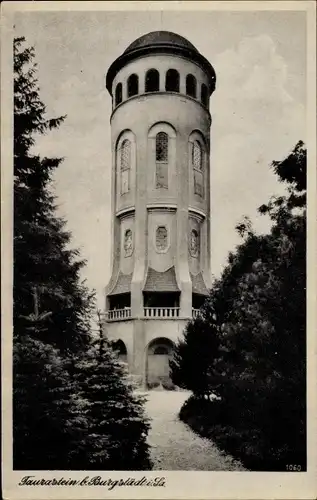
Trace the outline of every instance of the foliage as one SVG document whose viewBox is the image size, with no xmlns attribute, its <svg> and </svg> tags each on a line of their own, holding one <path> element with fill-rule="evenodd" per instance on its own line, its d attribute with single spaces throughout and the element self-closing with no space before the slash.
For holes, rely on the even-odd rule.
<svg viewBox="0 0 317 500">
<path fill-rule="evenodd" d="M 60 355 L 57 349 L 25 333 L 23 337 L 16 339 L 13 348 L 14 384 L 13 389 L 13 434 L 14 438 L 13 443 L 14 468 L 21 470 L 43 470 L 66 469 L 70 468 L 70 457 L 76 441 L 81 439 L 81 422 L 76 420 L 76 402 L 73 395 L 74 387 L 65 365 L 65 361 Z"/>
<path fill-rule="evenodd" d="M 79 447 L 77 459 L 81 469 L 90 470 L 145 470 L 150 468 L 146 438 L 149 427 L 149 423 L 144 414 L 143 398 L 133 393 L 133 389 L 129 382 L 124 367 L 105 339 L 101 338 L 93 341 L 87 353 L 79 362 L 76 367 L 76 378 L 79 388 L 78 396 L 88 422 L 88 427 L 83 440 Z"/>
<path fill-rule="evenodd" d="M 91 316 L 94 305 L 94 297 L 79 276 L 84 262 L 78 259 L 78 252 L 69 249 L 70 233 L 65 231 L 65 222 L 55 215 L 55 200 L 50 190 L 52 175 L 61 162 L 60 158 L 42 158 L 33 152 L 37 136 L 59 126 L 65 117 L 47 119 L 45 106 L 40 99 L 32 48 L 24 48 L 24 37 L 14 40 L 14 293 L 13 400 L 13 426 L 14 468 L 22 470 L 105 469 L 145 469 L 150 467 L 146 439 L 148 424 L 143 412 L 143 401 L 132 394 L 132 389 L 127 383 L 122 368 L 106 342 L 93 343 L 91 332 Z"/>
<path fill-rule="evenodd" d="M 14 467 L 21 469 L 66 469 L 82 430 L 76 423 L 76 390 L 68 369 L 69 360 L 65 354 L 80 352 L 88 342 L 90 316 L 93 305 L 91 294 L 81 281 L 79 273 L 84 262 L 76 260 L 78 253 L 67 248 L 70 241 L 70 234 L 64 231 L 65 222 L 55 215 L 54 197 L 50 191 L 50 182 L 55 169 L 62 163 L 60 158 L 42 158 L 33 152 L 37 136 L 59 127 L 65 117 L 47 118 L 45 106 L 40 99 L 33 48 L 25 47 L 24 37 L 14 39 L 14 285 L 13 294 L 14 304 L 13 387 Z"/>
<path fill-rule="evenodd" d="M 211 377 L 211 353 L 217 353 L 219 339 L 216 325 L 206 322 L 201 315 L 188 323 L 183 334 L 183 338 L 179 340 L 174 349 L 173 357 L 170 361 L 170 367 L 172 380 L 175 385 L 192 391 L 200 397 L 210 391 Z M 197 360 L 199 360 L 199 369 L 197 369 Z M 217 390 L 214 386 L 212 390 Z"/>
<path fill-rule="evenodd" d="M 270 199 L 267 205 L 260 206 L 259 213 L 268 213 L 272 221 L 271 232 L 266 235 L 256 235 L 249 220 L 244 221 L 236 227 L 244 241 L 228 258 L 228 264 L 221 278 L 215 282 L 204 308 L 209 312 L 209 318 L 205 315 L 205 330 L 215 337 L 215 318 L 221 333 L 218 350 L 209 352 L 209 364 L 219 383 L 216 393 L 222 399 L 216 403 L 205 402 L 203 411 L 198 403 L 190 403 L 185 412 L 187 420 L 191 411 L 205 412 L 209 415 L 207 419 L 201 414 L 196 415 L 199 421 L 203 420 L 203 427 L 223 447 L 243 458 L 248 467 L 264 470 L 284 470 L 287 463 L 300 463 L 304 469 L 306 461 L 306 301 L 306 210 L 305 206 L 306 150 L 300 141 L 289 156 L 281 162 L 273 162 L 273 167 L 282 182 L 288 182 L 288 195 Z M 193 389 L 193 382 L 206 374 L 206 355 L 201 366 L 199 357 L 196 358 L 196 373 L 190 382 L 184 380 L 186 387 Z M 202 325 L 194 323 L 192 335 L 199 334 Z M 204 381 L 203 392 L 208 393 L 214 390 L 212 384 L 208 391 Z M 181 358 L 181 366 L 189 365 L 188 359 Z M 193 393 L 197 399 L 200 395 L 196 388 Z M 209 404 L 214 410 L 207 410 Z"/>
<path fill-rule="evenodd" d="M 55 200 L 50 190 L 50 183 L 53 174 L 61 162 L 61 158 L 42 158 L 33 152 L 36 137 L 60 126 L 65 117 L 47 118 L 46 109 L 39 96 L 39 90 L 36 74 L 36 64 L 33 63 L 34 49 L 25 47 L 24 38 L 17 38 L 14 42 L 14 335 L 24 335 L 29 325 L 27 319 L 34 306 L 33 294 L 36 288 L 40 309 L 51 313 L 45 324 L 45 340 L 62 349 L 73 350 L 84 348 L 89 338 L 90 317 L 92 305 L 92 296 L 80 278 L 80 271 L 85 262 L 77 259 L 79 251 L 69 250 L 70 234 L 65 231 L 65 221 L 55 215 Z"/>
</svg>

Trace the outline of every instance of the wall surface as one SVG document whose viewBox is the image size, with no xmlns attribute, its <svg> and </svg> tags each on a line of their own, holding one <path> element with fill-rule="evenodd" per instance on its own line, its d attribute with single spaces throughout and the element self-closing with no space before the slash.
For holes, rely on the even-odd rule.
<svg viewBox="0 0 317 500">
<path fill-rule="evenodd" d="M 106 323 L 104 326 L 105 332 L 110 340 L 122 340 L 126 346 L 127 352 L 127 359 L 129 371 L 140 378 L 144 382 L 148 379 L 148 375 L 151 375 L 151 366 L 154 371 L 152 375 L 156 377 L 159 370 L 163 370 L 166 364 L 161 357 L 153 356 L 152 351 L 149 352 L 149 346 L 155 340 L 160 339 L 160 343 L 170 345 L 170 341 L 174 344 L 180 338 L 187 323 L 188 319 L 163 320 L 132 319 L 128 320 Z M 152 360 L 149 365 L 149 355 Z"/>
</svg>

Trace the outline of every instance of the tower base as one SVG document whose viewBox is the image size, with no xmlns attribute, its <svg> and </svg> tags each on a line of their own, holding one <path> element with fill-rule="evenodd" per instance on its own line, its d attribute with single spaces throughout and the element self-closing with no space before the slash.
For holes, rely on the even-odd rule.
<svg viewBox="0 0 317 500">
<path fill-rule="evenodd" d="M 104 323 L 104 330 L 109 340 L 115 341 L 118 346 L 119 357 L 126 362 L 133 381 L 143 388 L 153 388 L 158 386 L 162 386 L 167 389 L 172 388 L 173 385 L 169 373 L 169 361 L 172 355 L 174 345 L 182 335 L 185 327 L 190 318 L 142 318 L 134 319 L 130 318 L 117 321 L 108 321 Z"/>
</svg>

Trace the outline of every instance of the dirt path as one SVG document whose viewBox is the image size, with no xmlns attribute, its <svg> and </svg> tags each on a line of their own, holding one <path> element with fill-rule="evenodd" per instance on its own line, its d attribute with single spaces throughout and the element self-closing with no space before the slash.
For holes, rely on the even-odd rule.
<svg viewBox="0 0 317 500">
<path fill-rule="evenodd" d="M 216 445 L 208 440 L 196 435 L 191 429 L 178 419 L 177 415 L 184 401 L 188 398 L 189 394 L 185 392 L 165 391 L 150 391 L 147 395 L 148 400 L 146 404 L 146 410 L 152 421 L 151 429 L 149 433 L 148 440 L 151 447 L 151 455 L 154 470 L 198 470 L 202 471 L 239 470 L 244 470 L 241 464 L 221 452 Z"/>
</svg>

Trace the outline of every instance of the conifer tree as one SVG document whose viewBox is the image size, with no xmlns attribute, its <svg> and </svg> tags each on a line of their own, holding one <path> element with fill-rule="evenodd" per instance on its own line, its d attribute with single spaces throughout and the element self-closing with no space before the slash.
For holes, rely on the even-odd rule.
<svg viewBox="0 0 317 500">
<path fill-rule="evenodd" d="M 84 264 L 77 251 L 69 250 L 70 234 L 64 230 L 65 222 L 56 216 L 50 181 L 55 170 L 62 163 L 60 158 L 43 158 L 34 152 L 37 136 L 59 126 L 65 117 L 47 119 L 45 106 L 40 99 L 33 48 L 24 48 L 24 37 L 14 40 L 14 315 L 13 376 L 13 465 L 15 469 L 61 470 L 66 469 L 149 469 L 148 448 L 146 441 L 148 423 L 143 412 L 143 401 L 132 394 L 132 389 L 126 382 L 122 368 L 106 342 L 101 339 L 96 343 L 91 337 L 91 315 L 94 305 L 93 295 L 81 280 L 80 271 Z"/>
<path fill-rule="evenodd" d="M 60 126 L 66 117 L 47 118 L 45 106 L 40 98 L 33 48 L 25 47 L 25 41 L 22 37 L 14 39 L 14 335 L 23 335 L 29 325 L 25 318 L 34 312 L 34 290 L 36 290 L 38 303 L 42 311 L 51 311 L 45 322 L 46 329 L 45 340 L 62 349 L 74 351 L 84 347 L 89 338 L 89 318 L 92 304 L 90 292 L 80 278 L 80 271 L 85 262 L 78 260 L 78 251 L 68 249 L 71 234 L 65 231 L 65 221 L 57 217 L 55 211 L 55 199 L 51 190 L 51 178 L 63 159 L 42 157 L 35 152 L 36 137 Z"/>
<path fill-rule="evenodd" d="M 88 351 L 76 366 L 79 389 L 78 396 L 81 401 L 80 405 L 87 419 L 88 427 L 75 460 L 84 470 L 146 470 L 150 468 L 150 463 L 146 438 L 149 427 L 149 420 L 145 417 L 143 405 L 144 398 L 133 393 L 133 388 L 128 379 L 126 370 L 114 352 L 101 330 L 98 338 L 93 340 Z"/>
<path fill-rule="evenodd" d="M 14 378 L 13 407 L 13 467 L 17 470 L 66 470 L 72 467 L 72 457 L 80 442 L 87 426 L 84 414 L 79 411 L 78 402 L 75 397 L 76 391 L 67 369 L 67 363 L 56 348 L 51 345 L 34 338 L 26 332 L 23 337 L 17 338 L 14 343 L 13 350 Z"/>
</svg>

